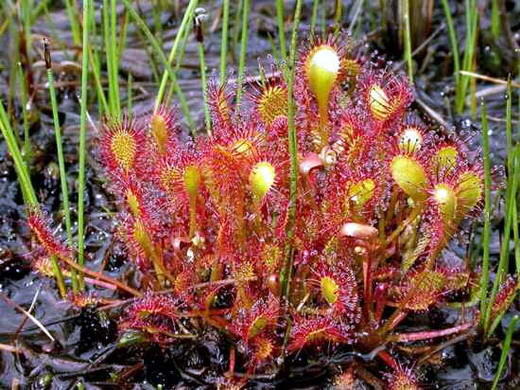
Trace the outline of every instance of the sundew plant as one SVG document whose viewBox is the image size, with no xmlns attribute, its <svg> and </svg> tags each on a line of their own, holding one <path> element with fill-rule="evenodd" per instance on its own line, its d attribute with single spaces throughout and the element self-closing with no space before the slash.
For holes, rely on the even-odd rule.
<svg viewBox="0 0 520 390">
<path fill-rule="evenodd" d="M 118 326 L 122 337 L 130 335 L 140 342 L 164 346 L 195 339 L 203 327 L 214 327 L 230 338 L 246 373 L 271 372 L 282 358 L 304 351 L 318 354 L 326 348 L 348 348 L 365 353 L 374 351 L 386 365 L 388 385 L 395 389 L 418 388 L 419 384 L 411 368 L 405 366 L 383 346 L 420 340 L 432 340 L 468 329 L 478 323 L 479 310 L 459 310 L 457 324 L 449 328 L 400 333 L 399 326 L 409 315 L 426 312 L 436 305 L 453 304 L 473 293 L 479 280 L 464 261 L 440 255 L 463 221 L 481 211 L 484 185 L 481 151 L 470 149 L 467 135 L 455 134 L 422 121 L 409 107 L 414 98 L 406 76 L 394 73 L 356 51 L 346 34 L 338 34 L 309 40 L 299 51 L 293 83 L 298 170 L 291 170 L 291 153 L 288 144 L 288 88 L 282 68 L 272 63 L 273 72 L 247 90 L 240 105 L 235 104 L 235 89 L 229 84 L 210 83 L 207 93 L 212 133 L 182 140 L 177 110 L 161 105 L 148 117 L 108 117 L 101 125 L 95 154 L 104 167 L 108 188 L 118 202 L 116 237 L 125 245 L 127 258 L 142 274 L 140 285 L 125 289 L 136 296 L 124 309 Z M 45 256 L 57 258 L 64 267 L 73 263 L 72 250 L 52 235 L 38 211 L 28 220 Z M 505 310 L 517 283 L 508 279 L 492 309 L 493 317 Z M 297 183 L 296 192 L 291 192 L 291 183 Z M 90 296 L 89 305 L 96 302 L 95 296 Z"/>
</svg>

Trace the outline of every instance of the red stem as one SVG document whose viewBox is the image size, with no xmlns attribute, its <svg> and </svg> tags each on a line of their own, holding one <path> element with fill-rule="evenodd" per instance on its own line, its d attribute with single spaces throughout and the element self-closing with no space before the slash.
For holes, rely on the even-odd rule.
<svg viewBox="0 0 520 390">
<path fill-rule="evenodd" d="M 392 341 L 402 342 L 406 342 L 422 340 L 430 339 L 440 337 L 446 336 L 464 331 L 474 326 L 474 322 L 471 322 L 463 324 L 457 326 L 441 330 L 427 331 L 416 332 L 410 333 L 400 334 L 396 334 L 391 337 Z"/>
</svg>

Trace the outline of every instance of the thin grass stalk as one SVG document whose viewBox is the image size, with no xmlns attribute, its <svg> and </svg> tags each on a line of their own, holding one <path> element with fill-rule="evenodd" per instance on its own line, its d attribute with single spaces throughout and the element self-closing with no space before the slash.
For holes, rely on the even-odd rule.
<svg viewBox="0 0 520 390">
<path fill-rule="evenodd" d="M 243 4 L 241 40 L 239 60 L 238 74 L 237 81 L 237 94 L 236 99 L 237 105 L 239 104 L 242 96 L 243 90 L 243 81 L 245 73 L 246 59 L 247 49 L 247 45 L 249 33 L 249 14 L 251 6 L 251 0 L 244 0 Z"/>
<path fill-rule="evenodd" d="M 31 26 L 35 22 L 42 12 L 44 12 L 47 8 L 47 7 L 51 0 L 39 0 L 35 7 L 31 7 Z"/>
<path fill-rule="evenodd" d="M 85 220 L 84 219 L 86 176 L 86 147 L 88 88 L 89 60 L 89 50 L 84 50 L 82 54 L 81 96 L 80 105 L 80 118 L 79 141 L 79 162 L 78 185 L 78 233 L 77 244 L 78 256 L 77 263 L 83 267 L 84 261 Z M 92 0 L 84 0 L 83 7 L 83 48 L 88 48 L 92 11 Z M 84 289 L 84 281 L 80 275 L 80 289 Z"/>
<path fill-rule="evenodd" d="M 235 26 L 233 33 L 232 45 L 233 49 L 235 49 L 240 46 L 239 45 L 239 35 L 241 35 L 241 31 L 240 24 L 241 16 L 243 13 L 243 6 L 244 0 L 239 0 L 235 9 L 235 12 L 232 24 L 232 26 Z"/>
<path fill-rule="evenodd" d="M 289 61 L 287 65 L 287 74 L 286 74 L 288 93 L 288 145 L 290 156 L 290 171 L 289 198 L 288 219 L 286 232 L 289 243 L 285 249 L 285 255 L 284 262 L 280 277 L 282 297 L 287 301 L 290 293 L 292 272 L 294 256 L 294 249 L 291 243 L 294 235 L 294 229 L 296 218 L 297 186 L 298 180 L 298 145 L 295 120 L 294 87 L 295 57 L 296 59 L 298 30 L 301 14 L 302 0 L 297 0 L 293 23 L 293 27 Z"/>
<path fill-rule="evenodd" d="M 313 0 L 313 3 L 311 17 L 311 23 L 310 27 L 311 29 L 311 33 L 314 33 L 315 31 L 317 21 L 318 9 L 320 2 L 319 0 Z"/>
<path fill-rule="evenodd" d="M 515 315 L 512 319 L 508 327 L 504 341 L 502 345 L 502 350 L 497 369 L 495 376 L 493 381 L 492 390 L 498 389 L 498 384 L 502 375 L 502 373 L 505 367 L 510 349 L 513 335 L 516 329 L 518 321 L 520 320 L 520 316 Z"/>
<path fill-rule="evenodd" d="M 517 213 L 515 200 L 516 200 L 519 181 L 519 175 L 514 175 L 512 171 L 508 181 L 507 195 L 505 200 L 506 206 L 504 233 L 501 245 L 498 267 L 491 294 L 490 301 L 490 307 L 487 308 L 489 313 L 498 293 L 500 285 L 504 282 L 507 276 L 508 272 L 510 245 L 510 238 L 513 219 L 513 214 Z M 490 318 L 490 312 L 488 315 L 488 323 L 487 334 L 487 338 L 491 335 L 500 322 L 505 313 L 500 314 L 494 318 Z"/>
<path fill-rule="evenodd" d="M 513 202 L 512 213 L 513 241 L 514 245 L 515 261 L 515 272 L 517 280 L 520 280 L 520 243 L 519 226 L 519 222 L 518 213 L 519 215 L 518 201 L 516 197 L 513 197 L 512 202 Z M 514 155 L 513 168 L 513 176 L 517 178 L 520 174 L 520 146 L 516 146 L 513 155 Z"/>
<path fill-rule="evenodd" d="M 201 83 L 204 109 L 205 125 L 207 134 L 210 135 L 212 134 L 211 125 L 211 120 L 207 98 L 207 74 L 205 56 L 205 50 L 203 42 L 201 42 L 198 49 L 199 53 L 199 58 L 201 73 Z"/>
<path fill-rule="evenodd" d="M 491 216 L 491 173 L 489 151 L 489 131 L 487 113 L 487 108 L 483 104 L 481 113 L 482 131 L 483 158 L 484 172 L 484 226 L 482 236 L 483 247 L 482 258 L 482 268 L 480 282 L 480 301 L 481 325 L 485 328 L 488 320 L 487 315 L 490 304 L 488 297 L 489 270 L 491 226 L 490 220 Z"/>
<path fill-rule="evenodd" d="M 108 79 L 108 102 L 110 110 L 109 113 L 112 118 L 117 118 L 120 114 L 119 79 L 118 66 L 119 68 L 117 41 L 116 34 L 117 24 L 115 0 L 103 0 L 103 23 L 106 59 Z"/>
<path fill-rule="evenodd" d="M 458 86 L 459 82 L 460 74 L 460 61 L 457 38 L 453 21 L 451 14 L 451 10 L 449 5 L 448 0 L 441 0 L 448 29 L 448 33 L 451 47 L 452 53 L 454 72 L 455 85 Z"/>
<path fill-rule="evenodd" d="M 196 39 L 198 43 L 198 52 L 200 69 L 201 79 L 201 85 L 203 100 L 203 106 L 205 121 L 205 126 L 207 134 L 210 135 L 212 134 L 211 127 L 211 120 L 208 102 L 207 99 L 207 73 L 205 55 L 204 37 L 202 25 L 202 20 L 196 19 L 195 24 L 195 33 Z"/>
<path fill-rule="evenodd" d="M 128 14 L 125 10 L 123 17 L 123 21 L 121 24 L 120 33 L 119 31 L 118 50 L 117 54 L 118 60 L 119 62 L 122 57 L 126 46 L 128 31 L 128 23 L 129 25 L 128 18 Z"/>
<path fill-rule="evenodd" d="M 59 121 L 57 100 L 54 82 L 54 76 L 52 70 L 52 64 L 48 42 L 44 39 L 44 50 L 46 67 L 53 118 L 55 135 L 56 151 L 58 161 L 60 180 L 63 213 L 65 221 L 66 234 L 68 244 L 72 245 L 73 240 L 72 235 L 72 226 L 70 212 L 69 195 L 67 178 L 67 174 L 65 168 L 65 163 L 63 149 L 62 133 Z M 71 275 L 73 290 L 75 292 L 79 291 L 79 286 L 76 272 L 73 269 Z"/>
<path fill-rule="evenodd" d="M 6 142 L 7 148 L 12 158 L 13 158 L 15 170 L 17 174 L 18 182 L 20 186 L 25 205 L 30 206 L 36 206 L 38 203 L 35 191 L 32 185 L 29 173 L 29 167 L 26 165 L 21 152 L 14 132 L 10 124 L 8 116 L 6 112 L 2 101 L 0 101 L 0 130 Z"/>
<path fill-rule="evenodd" d="M 336 0 L 335 5 L 335 12 L 334 21 L 335 31 L 339 31 L 343 17 L 343 0 Z"/>
<path fill-rule="evenodd" d="M 166 57 L 159 43 L 147 26 L 143 19 L 139 15 L 135 9 L 132 6 L 129 0 L 123 0 L 123 2 L 130 15 L 134 21 L 143 32 L 150 43 L 154 51 L 161 60 L 165 68 L 165 75 L 170 77 L 176 93 L 178 97 L 182 111 L 190 128 L 193 132 L 194 126 L 194 122 L 187 104 L 185 96 L 177 82 L 175 69 L 170 65 L 171 60 Z M 156 99 L 156 109 L 157 111 L 159 101 L 162 101 L 162 97 Z M 180 61 L 178 61 L 176 66 L 180 66 Z M 185 32 L 189 32 L 187 28 Z"/>
<path fill-rule="evenodd" d="M 409 0 L 402 0 L 402 7 L 404 26 L 403 37 L 404 35 L 404 56 L 407 64 L 408 76 L 410 83 L 414 84 L 413 75 L 412 48 L 410 30 L 410 7 Z"/>
<path fill-rule="evenodd" d="M 283 0 L 276 0 L 276 11 L 278 30 L 278 35 L 280 52 L 280 56 L 283 60 L 287 59 L 286 55 L 287 55 L 286 43 L 285 30 L 284 5 Z"/>
<path fill-rule="evenodd" d="M 465 50 L 463 58 L 462 69 L 468 71 L 473 71 L 475 62 L 475 51 L 478 29 L 478 11 L 475 0 L 465 0 L 466 16 L 466 39 Z M 459 83 L 456 87 L 456 113 L 462 113 L 464 109 L 468 86 L 469 86 L 470 78 L 463 74 L 459 79 Z"/>
<path fill-rule="evenodd" d="M 29 121 L 27 109 L 29 103 L 28 98 L 27 84 L 24 78 L 23 68 L 21 63 L 17 63 L 18 71 L 18 77 L 20 81 L 20 89 L 22 112 L 22 118 L 24 134 L 22 153 L 24 157 L 25 163 L 29 167 L 32 159 L 32 151 L 29 130 Z"/>
<path fill-rule="evenodd" d="M 127 83 L 127 112 L 129 113 L 133 111 L 133 78 L 131 73 L 128 74 Z"/>
<path fill-rule="evenodd" d="M 64 298 L 67 296 L 67 291 L 63 274 L 58 260 L 56 256 L 54 255 L 50 257 L 51 267 L 52 272 L 55 278 L 57 287 L 61 297 Z"/>
<path fill-rule="evenodd" d="M 81 33 L 79 27 L 80 25 L 76 13 L 77 4 L 76 6 L 76 0 L 65 0 L 66 9 L 69 20 L 70 25 L 72 34 L 73 42 L 75 46 L 79 46 L 81 43 Z"/>
<path fill-rule="evenodd" d="M 229 20 L 230 0 L 223 0 L 222 11 L 222 34 L 221 38 L 220 59 L 220 83 L 223 84 L 225 80 L 227 72 L 227 66 L 228 46 L 229 24 Z"/>
<path fill-rule="evenodd" d="M 190 35 L 191 25 L 191 20 L 182 37 L 175 66 L 173 68 L 175 74 L 169 89 L 165 96 L 165 101 L 167 102 L 171 101 L 174 92 L 177 96 L 181 110 L 183 113 L 187 124 L 192 134 L 195 134 L 196 129 L 194 120 L 189 109 L 187 100 L 183 92 L 178 83 L 176 74 L 177 74 L 184 59 L 186 46 L 187 46 L 187 40 Z"/>
<path fill-rule="evenodd" d="M 96 45 L 89 43 L 89 45 L 87 48 L 89 52 L 89 59 L 93 77 L 96 89 L 97 99 L 99 107 L 99 111 L 100 117 L 109 113 L 109 109 L 107 99 L 103 87 L 101 79 L 101 62 L 99 56 L 99 51 Z M 98 38 L 98 34 L 96 22 L 93 7 L 88 11 L 90 12 L 89 19 L 91 23 L 90 27 L 91 35 Z M 101 39 L 98 41 L 102 41 L 102 35 Z"/>
<path fill-rule="evenodd" d="M 493 38 L 498 39 L 500 35 L 501 31 L 500 20 L 500 10 L 499 1 L 497 0 L 491 0 L 491 31 Z"/>
<path fill-rule="evenodd" d="M 26 47 L 30 48 L 32 44 L 32 39 L 31 28 L 32 26 L 31 11 L 34 7 L 34 0 L 22 0 L 20 4 L 21 17 L 23 25 L 25 44 Z M 30 54 L 29 50 L 27 50 L 28 57 Z M 30 58 L 28 58 L 28 62 L 31 62 Z"/>
<path fill-rule="evenodd" d="M 512 128 L 512 90 L 511 79 L 509 76 L 507 85 L 506 102 L 506 124 L 505 128 L 506 140 L 507 164 L 508 173 L 511 174 L 512 170 L 512 157 L 513 157 L 512 153 L 513 149 Z"/>
<path fill-rule="evenodd" d="M 177 53 L 182 38 L 186 32 L 188 26 L 192 18 L 194 11 L 198 4 L 198 0 L 190 0 L 183 17 L 167 61 L 168 67 L 176 58 Z M 168 69 L 166 69 L 163 74 L 160 86 L 158 92 L 155 105 L 155 111 L 157 111 L 161 104 L 164 96 L 166 85 L 169 75 Z M 173 77 L 172 81 L 176 79 Z"/>
</svg>

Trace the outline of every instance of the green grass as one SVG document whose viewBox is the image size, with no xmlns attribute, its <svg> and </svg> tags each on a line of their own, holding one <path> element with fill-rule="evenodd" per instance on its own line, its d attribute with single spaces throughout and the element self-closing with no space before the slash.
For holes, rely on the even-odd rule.
<svg viewBox="0 0 520 390">
<path fill-rule="evenodd" d="M 246 60 L 247 50 L 247 46 L 249 34 L 249 16 L 251 5 L 251 0 L 243 0 L 242 21 L 241 38 L 240 45 L 239 64 L 238 68 L 237 87 L 237 95 L 236 99 L 238 104 L 241 100 L 243 89 L 243 83 L 245 74 Z"/>
<path fill-rule="evenodd" d="M 414 82 L 413 75 L 412 49 L 411 37 L 410 32 L 410 5 L 409 0 L 402 0 L 402 4 L 401 8 L 403 13 L 403 18 L 404 24 L 403 28 L 404 46 L 405 51 L 404 54 L 405 60 L 407 64 L 408 77 L 411 84 Z"/>
<path fill-rule="evenodd" d="M 11 122 L 8 116 L 2 101 L 0 101 L 0 130 L 6 142 L 8 151 L 13 160 L 18 180 L 22 193 L 25 204 L 30 207 L 38 205 L 38 202 L 35 191 L 30 178 L 29 167 L 26 165 L 20 149 L 18 143 L 14 130 L 11 126 Z"/>
<path fill-rule="evenodd" d="M 198 4 L 198 0 L 190 0 L 190 1 L 186 9 L 180 25 L 171 50 L 165 64 L 170 64 L 177 59 L 179 52 L 179 48 L 186 39 L 185 35 L 192 20 L 195 9 Z M 164 96 L 169 76 L 171 72 L 167 68 L 163 74 L 156 99 L 155 110 L 157 110 L 163 101 Z M 176 79 L 173 75 L 172 82 L 177 85 Z M 163 51 L 156 49 L 158 54 Z M 180 64 L 180 61 L 176 62 Z"/>
<path fill-rule="evenodd" d="M 46 40 L 44 46 L 47 75 L 53 118 L 55 137 L 56 151 L 58 162 L 62 204 L 62 211 L 64 215 L 67 239 L 68 245 L 72 245 L 73 241 L 72 232 L 72 225 L 70 211 L 68 183 L 68 178 L 65 167 L 65 163 L 63 149 L 62 133 L 58 113 L 58 105 L 56 95 L 50 49 Z M 55 265 L 53 268 L 60 291 L 63 295 L 64 285 L 62 275 L 55 270 L 60 268 Z M 72 274 L 72 284 L 74 293 L 79 291 L 79 282 L 75 271 L 73 269 Z"/>
<path fill-rule="evenodd" d="M 508 327 L 502 346 L 502 352 L 500 357 L 498 366 L 497 371 L 495 375 L 492 387 L 492 390 L 498 389 L 498 384 L 504 370 L 508 357 L 511 345 L 513 334 L 516 329 L 518 321 L 520 320 L 520 317 L 516 314 L 512 319 Z"/>
<path fill-rule="evenodd" d="M 297 217 L 296 212 L 297 187 L 298 183 L 298 143 L 296 129 L 295 117 L 296 109 L 294 99 L 294 84 L 295 64 L 297 49 L 298 34 L 299 24 L 301 16 L 302 0 L 297 0 L 293 22 L 293 27 L 289 59 L 286 70 L 286 77 L 288 96 L 288 110 L 287 114 L 288 122 L 288 145 L 290 157 L 290 171 L 288 220 L 286 230 L 290 242 L 294 234 L 295 221 Z M 281 272 L 280 279 L 282 296 L 287 299 L 290 291 L 293 262 L 293 255 L 294 249 L 290 245 L 285 249 L 284 262 Z"/>
<path fill-rule="evenodd" d="M 84 265 L 85 241 L 85 200 L 86 182 L 87 128 L 87 113 L 89 81 L 89 50 L 84 50 L 82 54 L 81 90 L 80 107 L 80 119 L 79 142 L 78 155 L 79 153 L 78 182 L 78 194 L 77 217 L 78 232 L 77 233 L 77 249 L 78 253 L 77 261 L 82 266 Z M 83 7 L 83 17 L 84 25 L 82 35 L 82 48 L 88 48 L 90 30 L 93 14 L 93 8 L 92 0 L 84 0 Z M 82 278 L 80 278 L 80 288 L 84 290 L 84 283 Z"/>
<path fill-rule="evenodd" d="M 451 46 L 453 63 L 454 73 L 455 86 L 459 85 L 460 73 L 460 59 L 459 55 L 458 42 L 453 21 L 452 15 L 452 11 L 450 8 L 448 0 L 441 0 L 448 30 L 450 44 Z"/>
<path fill-rule="evenodd" d="M 223 0 L 222 5 L 222 33 L 221 37 L 220 58 L 220 82 L 221 84 L 225 81 L 227 73 L 228 44 L 229 36 L 229 22 L 230 4 L 230 0 Z"/>
<path fill-rule="evenodd" d="M 284 5 L 284 0 L 276 0 L 276 16 L 278 31 L 278 38 L 279 44 L 280 58 L 285 60 L 287 55 L 285 29 Z"/>
<path fill-rule="evenodd" d="M 489 307 L 488 296 L 489 271 L 490 265 L 490 249 L 491 227 L 491 163 L 489 155 L 490 151 L 489 146 L 489 130 L 487 114 L 487 108 L 483 104 L 481 112 L 482 139 L 484 163 L 484 225 L 482 237 L 483 248 L 482 257 L 482 266 L 480 282 L 480 312 L 483 313 L 481 319 L 481 323 L 484 327 L 487 322 L 487 317 L 483 314 L 487 312 L 487 308 Z"/>
<path fill-rule="evenodd" d="M 465 46 L 461 69 L 467 71 L 471 72 L 475 71 L 477 38 L 479 30 L 478 26 L 479 16 L 476 0 L 465 0 L 466 24 L 466 29 Z M 460 75 L 456 84 L 455 107 L 455 111 L 460 114 L 464 111 L 465 107 L 467 94 L 471 77 L 464 75 Z"/>
</svg>

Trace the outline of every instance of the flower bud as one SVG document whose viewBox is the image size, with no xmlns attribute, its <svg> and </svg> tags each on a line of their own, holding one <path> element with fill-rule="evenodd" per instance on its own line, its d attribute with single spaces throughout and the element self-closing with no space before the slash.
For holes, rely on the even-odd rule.
<svg viewBox="0 0 520 390">
<path fill-rule="evenodd" d="M 249 177 L 249 181 L 253 195 L 258 200 L 262 200 L 272 187 L 275 181 L 276 175 L 275 169 L 271 163 L 263 161 L 256 164 L 252 169 Z"/>
<path fill-rule="evenodd" d="M 307 61 L 307 66 L 306 70 L 310 88 L 317 100 L 321 119 L 324 123 L 328 121 L 328 106 L 330 93 L 336 82 L 340 68 L 340 59 L 338 53 L 330 46 L 323 45 L 314 49 L 311 53 Z"/>
<path fill-rule="evenodd" d="M 187 192 L 189 196 L 193 198 L 197 196 L 201 181 L 201 174 L 199 168 L 195 166 L 187 166 L 184 172 L 184 184 Z"/>
<path fill-rule="evenodd" d="M 168 139 L 168 131 L 167 122 L 163 115 L 157 114 L 152 115 L 150 122 L 151 129 L 151 133 L 155 141 L 160 154 L 164 154 L 166 152 L 166 148 Z"/>
<path fill-rule="evenodd" d="M 425 189 L 427 181 L 426 174 L 423 167 L 416 161 L 408 157 L 402 156 L 397 156 L 392 161 L 390 166 L 392 177 L 400 188 L 409 196 L 414 200 L 419 201 L 425 200 L 427 196 Z"/>
</svg>

